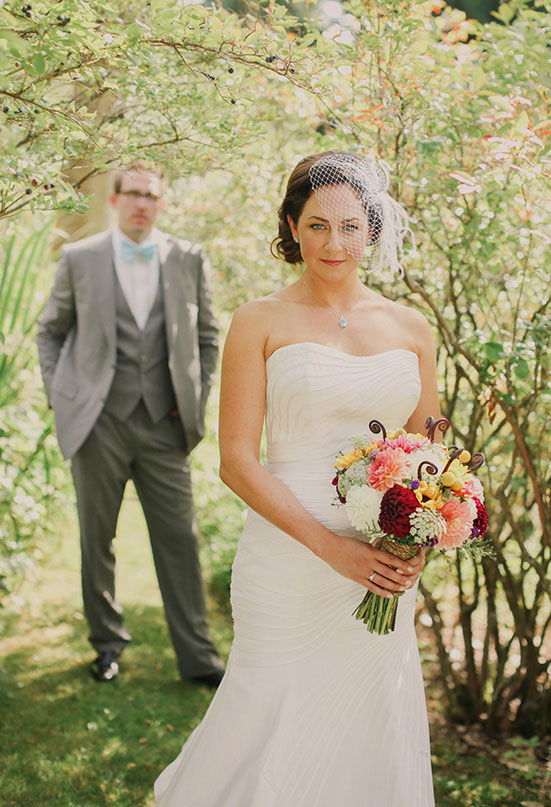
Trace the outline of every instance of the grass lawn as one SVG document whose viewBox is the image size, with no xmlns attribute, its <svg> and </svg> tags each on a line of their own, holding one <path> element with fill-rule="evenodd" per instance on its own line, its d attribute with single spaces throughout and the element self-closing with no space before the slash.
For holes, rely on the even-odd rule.
<svg viewBox="0 0 551 807">
<path fill-rule="evenodd" d="M 128 497 L 124 503 L 116 545 L 119 568 L 117 597 L 125 608 L 126 621 L 134 639 L 122 656 L 121 675 L 112 683 L 100 684 L 92 679 L 88 665 L 95 655 L 86 638 L 88 630 L 81 611 L 78 538 L 76 519 L 69 514 L 62 531 L 52 542 L 51 553 L 41 567 L 36 567 L 2 613 L 5 621 L 0 637 L 0 804 L 4 807 L 97 807 L 108 805 L 123 807 L 153 806 L 152 783 L 160 771 L 176 756 L 187 735 L 200 720 L 211 699 L 211 690 L 179 681 L 174 655 L 168 634 L 141 511 L 136 500 Z M 211 611 L 211 623 L 214 640 L 224 655 L 228 653 L 232 629 L 228 616 Z"/>
<path fill-rule="evenodd" d="M 0 804 L 4 807 L 153 807 L 152 783 L 158 774 L 177 754 L 185 738 L 199 722 L 213 695 L 206 689 L 179 681 L 161 604 L 142 515 L 137 501 L 129 494 L 123 506 L 117 541 L 119 596 L 134 640 L 123 656 L 120 677 L 110 684 L 99 684 L 90 677 L 88 665 L 94 654 L 86 639 L 87 629 L 81 611 L 77 530 L 74 515 L 68 512 L 62 529 L 45 550 L 44 562 L 29 573 L 28 578 L 0 613 L 5 622 L 0 632 Z M 430 635 L 421 627 L 420 638 L 426 673 L 437 807 L 550 807 L 550 771 L 544 762 L 536 762 L 531 742 L 513 738 L 492 745 L 474 731 L 461 731 L 446 724 L 439 708 L 438 672 L 430 651 Z M 212 634 L 224 657 L 228 654 L 231 638 L 231 622 L 219 594 L 210 601 Z M 213 532 L 215 525 L 205 517 L 203 533 Z"/>
</svg>

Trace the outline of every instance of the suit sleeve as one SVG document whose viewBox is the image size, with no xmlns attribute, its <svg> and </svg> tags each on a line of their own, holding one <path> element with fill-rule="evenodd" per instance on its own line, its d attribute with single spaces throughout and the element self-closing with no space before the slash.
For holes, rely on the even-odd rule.
<svg viewBox="0 0 551 807">
<path fill-rule="evenodd" d="M 207 400 L 214 377 L 218 354 L 218 326 L 213 309 L 210 281 L 210 262 L 202 249 L 199 255 L 198 292 L 198 333 L 201 373 L 201 415 L 204 415 Z"/>
<path fill-rule="evenodd" d="M 54 284 L 38 323 L 37 342 L 40 367 L 48 399 L 51 400 L 51 385 L 61 350 L 68 334 L 74 326 L 76 321 L 76 310 L 68 257 L 63 250 L 62 255 L 58 264 Z"/>
</svg>

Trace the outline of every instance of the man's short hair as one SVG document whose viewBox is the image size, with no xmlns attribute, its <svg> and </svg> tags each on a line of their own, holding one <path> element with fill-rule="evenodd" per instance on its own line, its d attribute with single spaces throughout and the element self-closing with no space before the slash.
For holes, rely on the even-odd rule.
<svg viewBox="0 0 551 807">
<path fill-rule="evenodd" d="M 133 172 L 146 174 L 157 177 L 162 180 L 165 179 L 163 169 L 159 166 L 149 163 L 144 160 L 139 159 L 131 162 L 114 172 L 113 179 L 113 189 L 115 193 L 119 193 L 121 189 L 123 177 L 127 174 Z"/>
</svg>

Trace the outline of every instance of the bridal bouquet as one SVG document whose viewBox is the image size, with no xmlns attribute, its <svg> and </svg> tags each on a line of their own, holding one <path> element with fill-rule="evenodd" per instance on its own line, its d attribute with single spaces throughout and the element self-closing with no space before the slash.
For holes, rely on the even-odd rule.
<svg viewBox="0 0 551 807">
<path fill-rule="evenodd" d="M 456 548 L 470 549 L 472 544 L 485 534 L 488 522 L 482 484 L 473 473 L 485 463 L 482 453 L 472 455 L 462 448 L 433 442 L 437 430 L 444 432 L 451 424 L 444 418 L 437 420 L 430 418 L 426 421 L 427 435 L 413 434 L 400 430 L 388 435 L 382 424 L 374 419 L 369 425 L 372 435 L 361 435 L 352 439 L 353 451 L 338 456 L 335 466 L 337 471 L 333 483 L 336 488 L 338 502 L 343 505 L 351 526 L 373 539 L 382 538 L 381 548 L 404 560 L 414 557 L 420 547 L 434 547 L 444 551 Z M 399 595 L 386 599 L 368 590 L 354 614 L 367 625 L 369 632 L 386 634 L 394 629 Z"/>
</svg>

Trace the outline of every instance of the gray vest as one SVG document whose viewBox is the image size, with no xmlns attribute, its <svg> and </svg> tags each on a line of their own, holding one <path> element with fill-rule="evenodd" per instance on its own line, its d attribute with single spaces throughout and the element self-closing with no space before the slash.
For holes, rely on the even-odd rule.
<svg viewBox="0 0 551 807">
<path fill-rule="evenodd" d="M 159 282 L 156 296 L 144 330 L 140 330 L 131 312 L 115 273 L 116 321 L 117 354 L 115 375 L 104 408 L 121 420 L 127 419 L 142 399 L 153 422 L 157 422 L 177 406 L 168 366 L 168 351 L 166 339 L 164 305 L 161 281 Z"/>
</svg>

